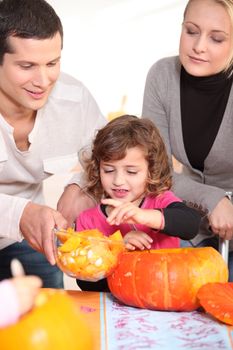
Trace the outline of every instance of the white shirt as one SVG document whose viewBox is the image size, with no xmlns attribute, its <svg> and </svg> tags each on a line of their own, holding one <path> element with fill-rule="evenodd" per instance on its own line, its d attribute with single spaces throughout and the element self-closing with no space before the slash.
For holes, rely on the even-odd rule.
<svg viewBox="0 0 233 350">
<path fill-rule="evenodd" d="M 80 149 L 90 143 L 96 131 L 106 124 L 106 120 L 101 113 L 94 99 L 88 90 L 83 84 L 67 74 L 61 73 L 59 79 L 56 83 L 48 100 L 44 107 L 38 111 L 33 129 L 29 135 L 30 148 L 26 151 L 20 151 L 16 146 L 13 135 L 14 130 L 0 114 L 0 238 L 0 249 L 23 238 L 19 228 L 19 224 L 22 213 L 29 200 L 40 204 L 44 204 L 43 191 L 43 180 L 54 174 L 67 173 L 78 164 L 78 153 Z M 75 181 L 78 183 L 78 177 Z"/>
</svg>

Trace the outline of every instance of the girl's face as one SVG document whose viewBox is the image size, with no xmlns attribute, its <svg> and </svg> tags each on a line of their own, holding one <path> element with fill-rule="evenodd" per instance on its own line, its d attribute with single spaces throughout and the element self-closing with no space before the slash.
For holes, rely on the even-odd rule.
<svg viewBox="0 0 233 350">
<path fill-rule="evenodd" d="M 112 198 L 118 200 L 122 202 L 136 202 L 142 199 L 146 190 L 148 174 L 148 163 L 145 158 L 145 155 L 143 151 L 140 147 L 133 147 L 128 149 L 125 158 L 115 161 L 100 161 L 100 176 L 102 185 L 105 192 Z"/>
<path fill-rule="evenodd" d="M 186 71 L 193 76 L 207 76 L 219 73 L 225 68 L 232 54 L 232 30 L 230 17 L 224 7 L 212 0 L 196 0 L 191 2 L 185 16 L 181 34 L 179 52 L 180 60 Z"/>
</svg>

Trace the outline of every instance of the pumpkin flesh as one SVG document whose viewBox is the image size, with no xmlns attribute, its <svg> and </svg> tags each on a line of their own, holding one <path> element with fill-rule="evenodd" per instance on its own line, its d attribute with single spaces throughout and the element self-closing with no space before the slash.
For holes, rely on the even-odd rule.
<svg viewBox="0 0 233 350">
<path fill-rule="evenodd" d="M 229 282 L 227 283 L 209 283 L 201 287 L 198 291 L 197 296 L 200 301 L 201 306 L 203 307 L 205 311 L 220 321 L 229 325 L 233 325 L 233 282 Z"/>
</svg>

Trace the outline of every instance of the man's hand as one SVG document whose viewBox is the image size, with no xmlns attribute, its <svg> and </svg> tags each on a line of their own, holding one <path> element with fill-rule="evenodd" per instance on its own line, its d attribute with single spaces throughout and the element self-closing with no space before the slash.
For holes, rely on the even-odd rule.
<svg viewBox="0 0 233 350">
<path fill-rule="evenodd" d="M 58 228 L 67 228 L 67 222 L 65 218 L 57 211 L 46 206 L 44 206 L 30 202 L 26 206 L 23 212 L 20 222 L 20 229 L 24 237 L 32 247 L 38 251 L 43 252 L 46 256 L 51 265 L 55 264 L 54 248 L 53 241 L 53 229 L 57 227 Z"/>
<path fill-rule="evenodd" d="M 96 205 L 95 201 L 88 196 L 88 195 L 83 192 L 79 186 L 75 184 L 71 184 L 66 187 L 58 202 L 57 208 L 58 210 L 63 216 L 67 221 L 67 225 L 68 227 L 72 227 L 72 226 L 80 212 L 84 210 L 95 206 Z"/>
</svg>

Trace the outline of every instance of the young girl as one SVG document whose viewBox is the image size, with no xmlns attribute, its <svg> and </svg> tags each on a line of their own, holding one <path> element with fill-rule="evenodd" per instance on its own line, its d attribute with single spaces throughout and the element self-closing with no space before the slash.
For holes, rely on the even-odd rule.
<svg viewBox="0 0 233 350">
<path fill-rule="evenodd" d="M 99 130 L 93 143 L 91 156 L 83 159 L 87 182 L 86 191 L 101 202 L 97 207 L 86 210 L 79 215 L 76 222 L 76 231 L 97 228 L 107 236 L 119 229 L 123 235 L 126 246 L 129 250 L 140 249 L 179 248 L 179 237 L 187 240 L 193 238 L 199 230 L 200 216 L 197 211 L 188 207 L 177 197 L 170 190 L 172 184 L 170 168 L 164 144 L 158 130 L 150 120 L 142 119 L 129 115 L 124 115 L 109 122 L 106 126 Z M 96 290 L 98 283 L 78 281 L 81 289 Z"/>
</svg>

